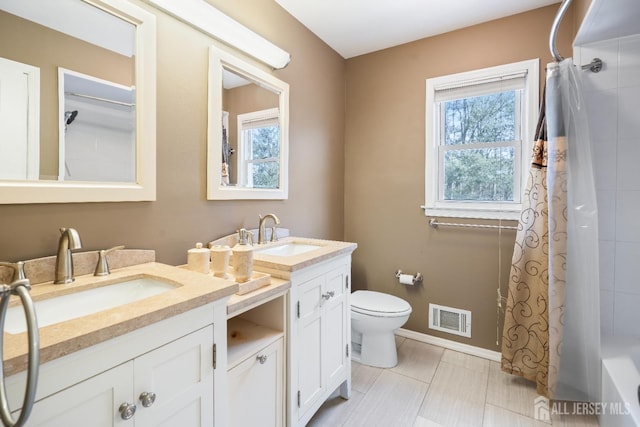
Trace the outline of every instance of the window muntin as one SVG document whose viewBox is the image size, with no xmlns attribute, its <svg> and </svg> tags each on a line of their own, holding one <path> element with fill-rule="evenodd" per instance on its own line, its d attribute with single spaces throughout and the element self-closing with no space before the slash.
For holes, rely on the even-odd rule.
<svg viewBox="0 0 640 427">
<path fill-rule="evenodd" d="M 520 200 L 529 152 L 528 147 L 536 120 L 538 97 L 538 59 L 427 80 L 426 149 L 426 195 L 425 214 L 431 216 L 471 217 L 480 218 L 516 218 L 520 210 Z"/>
</svg>

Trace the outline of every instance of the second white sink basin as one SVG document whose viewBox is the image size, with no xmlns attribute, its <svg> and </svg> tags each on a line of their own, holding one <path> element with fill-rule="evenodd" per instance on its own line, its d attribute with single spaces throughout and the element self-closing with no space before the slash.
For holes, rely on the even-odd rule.
<svg viewBox="0 0 640 427">
<path fill-rule="evenodd" d="M 271 247 L 264 249 L 259 249 L 257 252 L 264 255 L 281 256 L 285 257 L 288 256 L 298 255 L 318 249 L 322 248 L 322 246 L 315 245 L 311 244 L 297 243 L 289 243 L 281 245 Z"/>
<path fill-rule="evenodd" d="M 141 300 L 176 288 L 176 285 L 153 278 L 142 277 L 103 286 L 34 302 L 39 328 L 88 315 L 132 302 Z M 22 305 L 8 308 L 5 320 L 5 331 L 14 334 L 26 332 L 26 324 Z"/>
</svg>

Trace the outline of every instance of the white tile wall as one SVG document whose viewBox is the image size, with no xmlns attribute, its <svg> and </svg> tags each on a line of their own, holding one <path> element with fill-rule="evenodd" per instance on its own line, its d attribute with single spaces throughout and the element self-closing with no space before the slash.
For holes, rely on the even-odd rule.
<svg viewBox="0 0 640 427">
<path fill-rule="evenodd" d="M 640 337 L 640 277 L 640 35 L 599 42 L 574 48 L 574 57 L 577 64 L 586 64 L 596 57 L 603 59 L 604 67 L 600 73 L 583 72 L 583 79 L 589 119 L 599 213 L 601 331 L 603 335 L 631 335 Z"/>
<path fill-rule="evenodd" d="M 604 290 L 600 292 L 600 304 L 601 314 L 600 318 L 602 335 L 609 336 L 613 335 L 613 324 L 614 314 L 613 310 L 614 304 L 614 291 L 604 291 Z"/>
<path fill-rule="evenodd" d="M 614 291 L 615 269 L 615 242 L 613 241 L 599 240 L 599 258 L 600 262 L 599 275 L 599 279 L 600 289 L 604 291 Z"/>
</svg>

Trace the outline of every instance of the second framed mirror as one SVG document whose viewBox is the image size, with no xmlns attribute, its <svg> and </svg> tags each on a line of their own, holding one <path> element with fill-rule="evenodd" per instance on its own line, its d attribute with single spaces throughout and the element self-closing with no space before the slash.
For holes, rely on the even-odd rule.
<svg viewBox="0 0 640 427">
<path fill-rule="evenodd" d="M 227 52 L 211 46 L 209 69 L 209 112 L 207 166 L 207 199 L 212 200 L 253 199 L 288 199 L 288 120 L 289 86 L 269 73 Z"/>
</svg>

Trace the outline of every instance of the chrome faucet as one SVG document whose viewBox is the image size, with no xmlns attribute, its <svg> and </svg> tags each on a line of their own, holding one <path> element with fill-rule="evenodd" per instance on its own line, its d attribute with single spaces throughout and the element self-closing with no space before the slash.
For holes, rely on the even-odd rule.
<svg viewBox="0 0 640 427">
<path fill-rule="evenodd" d="M 277 227 L 280 223 L 276 215 L 271 213 L 263 216 L 259 214 L 258 244 L 262 244 L 266 243 L 265 240 L 265 223 L 268 218 L 271 218 L 274 222 L 274 227 L 272 227 L 271 242 L 277 241 Z"/>
<path fill-rule="evenodd" d="M 67 284 L 72 282 L 76 279 L 73 276 L 73 261 L 71 251 L 73 249 L 78 249 L 82 247 L 82 244 L 78 232 L 72 228 L 60 228 L 61 235 L 59 241 L 56 260 L 54 284 Z"/>
</svg>

